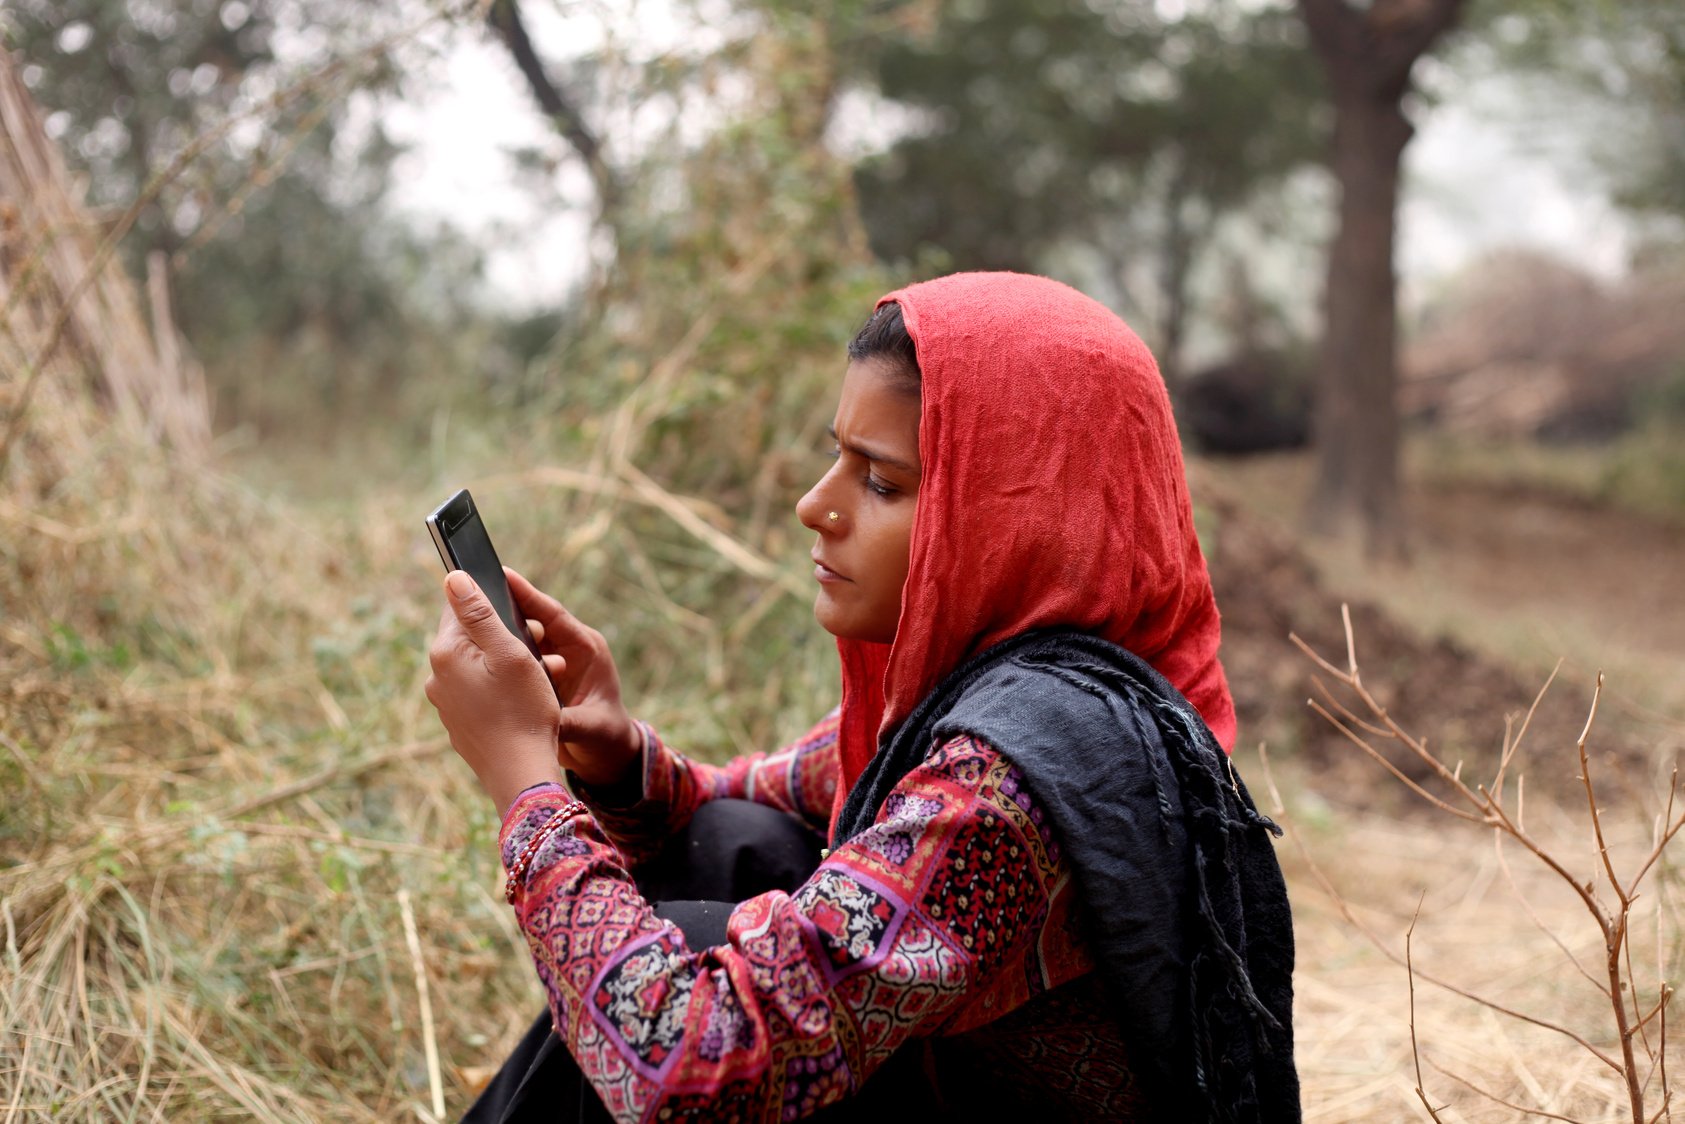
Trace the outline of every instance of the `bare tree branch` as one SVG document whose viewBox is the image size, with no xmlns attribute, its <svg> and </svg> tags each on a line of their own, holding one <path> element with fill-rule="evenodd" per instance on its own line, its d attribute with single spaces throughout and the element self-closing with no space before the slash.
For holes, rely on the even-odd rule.
<svg viewBox="0 0 1685 1124">
<path fill-rule="evenodd" d="M 611 212 L 619 202 L 621 191 L 619 179 L 606 160 L 601 140 L 586 120 L 579 106 L 551 79 L 528 34 L 516 0 L 495 0 L 488 12 L 488 22 L 508 49 L 542 111 L 553 123 L 584 163 L 593 183 L 603 212 Z"/>
</svg>

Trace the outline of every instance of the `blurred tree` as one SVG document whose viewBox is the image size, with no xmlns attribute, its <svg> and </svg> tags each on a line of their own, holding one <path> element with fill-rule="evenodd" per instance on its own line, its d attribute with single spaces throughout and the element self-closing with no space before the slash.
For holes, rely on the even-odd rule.
<svg viewBox="0 0 1685 1124">
<path fill-rule="evenodd" d="M 929 28 L 865 47 L 882 94 L 916 110 L 915 125 L 883 155 L 864 162 L 858 175 L 864 217 L 876 252 L 900 260 L 936 247 L 962 268 L 1036 269 L 1059 247 L 1081 243 L 1106 258 L 1115 285 L 1126 294 L 1144 258 L 1153 261 L 1158 358 L 1172 382 L 1180 369 L 1192 270 L 1220 218 L 1322 154 L 1322 97 L 1298 24 L 1288 11 L 1216 3 L 1179 19 L 1161 19 L 1154 4 L 1125 0 L 1101 4 L 1064 0 L 987 0 L 945 8 Z"/>
<path fill-rule="evenodd" d="M 1324 70 L 1335 109 L 1333 168 L 1340 191 L 1338 227 L 1328 254 L 1324 335 L 1320 353 L 1314 433 L 1318 459 L 1310 512 L 1311 528 L 1325 533 L 1358 528 L 1370 553 L 1396 557 L 1404 552 L 1405 532 L 1398 480 L 1399 441 L 1396 284 L 1394 248 L 1401 157 L 1414 131 L 1402 104 L 1413 88 L 1412 68 L 1456 20 L 1466 0 L 1296 0 Z"/>
<path fill-rule="evenodd" d="M 379 128 L 375 97 L 397 93 L 401 73 L 392 38 L 427 13 L 421 5 L 349 5 L 327 0 L 5 0 L 0 33 L 24 61 L 23 73 L 72 164 L 86 173 L 89 203 L 110 212 L 126 206 L 197 138 L 236 115 L 245 117 L 148 204 L 123 247 L 135 271 L 153 250 L 170 255 L 176 318 L 209 367 L 224 420 L 242 420 L 242 400 L 259 390 L 253 367 L 302 378 L 298 397 L 333 406 L 352 382 L 390 386 L 405 373 L 406 340 L 416 329 L 421 262 L 443 257 L 469 277 L 477 264 L 450 236 L 424 237 L 391 219 L 384 203 L 398 151 Z M 336 60 L 346 63 L 318 82 L 307 77 Z M 303 84 L 297 97 L 275 98 L 295 82 Z"/>
</svg>

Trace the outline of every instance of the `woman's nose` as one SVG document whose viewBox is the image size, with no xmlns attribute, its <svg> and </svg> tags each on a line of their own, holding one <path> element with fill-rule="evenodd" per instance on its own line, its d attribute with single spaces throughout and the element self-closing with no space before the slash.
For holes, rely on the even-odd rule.
<svg viewBox="0 0 1685 1124">
<path fill-rule="evenodd" d="M 831 527 L 826 500 L 828 490 L 827 486 L 832 473 L 829 471 L 797 501 L 796 512 L 801 523 L 809 529 L 822 533 Z"/>
</svg>

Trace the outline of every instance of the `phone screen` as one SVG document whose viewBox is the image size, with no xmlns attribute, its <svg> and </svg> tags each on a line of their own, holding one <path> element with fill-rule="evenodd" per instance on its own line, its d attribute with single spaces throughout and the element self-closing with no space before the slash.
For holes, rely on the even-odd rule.
<svg viewBox="0 0 1685 1124">
<path fill-rule="evenodd" d="M 539 652 L 516 608 L 498 557 L 476 507 L 466 491 L 461 491 L 430 516 L 428 522 L 447 568 L 460 569 L 468 573 L 486 595 L 497 613 L 512 633 L 517 636 L 536 657 Z"/>
</svg>

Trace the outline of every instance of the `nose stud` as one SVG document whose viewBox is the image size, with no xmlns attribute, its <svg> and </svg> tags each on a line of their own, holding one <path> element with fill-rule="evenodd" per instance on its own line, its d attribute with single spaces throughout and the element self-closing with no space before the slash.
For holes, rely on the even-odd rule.
<svg viewBox="0 0 1685 1124">
<path fill-rule="evenodd" d="M 830 511 L 827 516 L 829 522 L 836 523 L 840 518 L 840 513 L 835 511 Z"/>
</svg>

